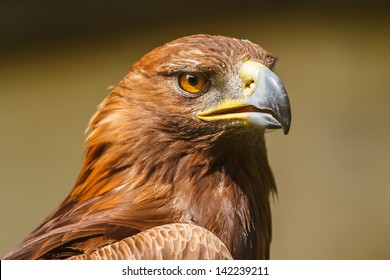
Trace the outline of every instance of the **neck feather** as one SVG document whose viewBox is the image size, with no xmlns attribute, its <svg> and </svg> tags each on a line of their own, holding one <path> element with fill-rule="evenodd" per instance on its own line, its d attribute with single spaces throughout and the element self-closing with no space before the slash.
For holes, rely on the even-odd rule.
<svg viewBox="0 0 390 280">
<path fill-rule="evenodd" d="M 210 134 L 195 130 L 191 131 L 180 127 L 183 123 L 173 123 L 165 127 L 145 128 L 140 119 L 123 122 L 124 112 L 114 106 L 117 102 L 110 103 L 109 98 L 91 121 L 91 131 L 86 143 L 87 149 L 85 161 L 76 185 L 68 199 L 82 201 L 95 197 L 101 197 L 106 193 L 118 188 L 125 188 L 137 190 L 146 189 L 140 196 L 151 196 L 167 209 L 163 214 L 167 222 L 186 222 L 200 225 L 215 233 L 228 247 L 235 258 L 268 258 L 269 246 L 271 235 L 271 222 L 269 196 L 276 191 L 274 179 L 268 163 L 263 132 L 257 130 L 235 133 L 218 132 Z M 145 197 L 133 197 L 131 199 L 147 201 Z M 122 199 L 129 199 L 124 195 Z M 174 122 L 174 117 L 170 120 Z"/>
</svg>

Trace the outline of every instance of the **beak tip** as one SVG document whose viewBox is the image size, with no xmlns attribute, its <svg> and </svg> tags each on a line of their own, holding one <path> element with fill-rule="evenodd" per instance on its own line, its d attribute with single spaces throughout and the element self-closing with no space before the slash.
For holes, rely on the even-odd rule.
<svg viewBox="0 0 390 280">
<path fill-rule="evenodd" d="M 283 131 L 286 136 L 289 132 L 291 123 L 291 113 L 289 109 L 288 112 L 288 113 L 286 117 L 282 119 L 281 126 L 282 124 Z M 289 106 L 288 108 L 290 108 Z"/>
<path fill-rule="evenodd" d="M 290 128 L 290 124 L 285 125 L 283 127 L 283 131 L 284 135 L 287 135 L 289 132 Z"/>
</svg>

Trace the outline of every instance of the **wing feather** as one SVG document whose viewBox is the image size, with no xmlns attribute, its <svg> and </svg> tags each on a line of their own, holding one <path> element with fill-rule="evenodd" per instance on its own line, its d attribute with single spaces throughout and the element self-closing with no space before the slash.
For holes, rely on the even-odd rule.
<svg viewBox="0 0 390 280">
<path fill-rule="evenodd" d="M 180 260 L 215 259 L 233 259 L 227 248 L 219 238 L 208 230 L 198 226 L 190 224 L 175 223 L 155 227 L 101 248 L 91 253 L 86 253 L 71 257 L 72 260 L 121 260 L 125 259 L 134 260 Z"/>
</svg>

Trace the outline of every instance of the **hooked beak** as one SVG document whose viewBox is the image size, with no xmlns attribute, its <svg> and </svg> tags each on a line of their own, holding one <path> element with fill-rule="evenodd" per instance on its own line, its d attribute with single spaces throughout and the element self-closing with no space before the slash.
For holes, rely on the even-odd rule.
<svg viewBox="0 0 390 280">
<path fill-rule="evenodd" d="M 286 135 L 289 131 L 291 120 L 291 115 L 289 99 L 286 91 L 281 81 L 277 75 L 261 63 L 249 60 L 244 62 L 240 70 L 240 76 L 242 83 L 242 89 L 243 97 L 238 99 L 225 99 L 220 104 L 215 107 L 197 114 L 198 118 L 205 121 L 224 120 L 241 120 L 244 125 L 252 125 L 264 128 L 277 129 L 282 128 Z"/>
</svg>

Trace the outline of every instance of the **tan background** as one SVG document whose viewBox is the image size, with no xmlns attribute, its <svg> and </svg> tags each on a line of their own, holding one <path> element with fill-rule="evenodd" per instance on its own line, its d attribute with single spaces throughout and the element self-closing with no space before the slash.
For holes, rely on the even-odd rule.
<svg viewBox="0 0 390 280">
<path fill-rule="evenodd" d="M 267 134 L 270 159 L 278 183 L 279 197 L 273 207 L 274 235 L 271 255 L 273 259 L 390 259 L 390 129 L 390 94 L 389 90 L 390 72 L 390 9 L 379 1 L 354 1 L 351 7 L 348 2 L 319 1 L 319 6 L 306 6 L 309 1 L 289 2 L 278 1 L 278 5 L 269 6 L 260 1 L 215 2 L 205 1 L 172 1 L 168 11 L 162 3 L 134 6 L 124 1 L 86 1 L 71 5 L 59 0 L 57 6 L 49 1 L 33 1 L 34 5 L 17 1 L 4 1 L 0 25 L 2 36 L 0 62 L 0 256 L 4 255 L 41 222 L 65 197 L 72 187 L 81 164 L 83 152 L 84 130 L 97 105 L 109 91 L 107 87 L 114 85 L 126 74 L 128 68 L 145 53 L 157 46 L 180 36 L 199 33 L 219 34 L 248 39 L 261 45 L 279 57 L 276 72 L 282 78 L 291 98 L 293 120 L 290 134 L 286 137 L 279 131 Z"/>
</svg>

